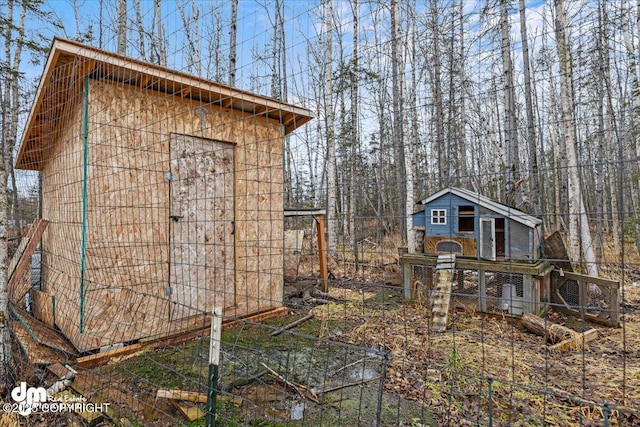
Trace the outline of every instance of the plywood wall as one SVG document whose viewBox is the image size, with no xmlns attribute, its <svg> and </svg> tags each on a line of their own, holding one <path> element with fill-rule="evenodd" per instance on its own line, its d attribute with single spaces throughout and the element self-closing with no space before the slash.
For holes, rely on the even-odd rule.
<svg viewBox="0 0 640 427">
<path fill-rule="evenodd" d="M 458 243 L 462 246 L 463 255 L 468 256 L 477 256 L 477 240 L 474 238 L 445 237 L 432 236 L 428 236 L 425 238 L 424 249 L 425 253 L 429 253 L 433 254 L 437 253 L 436 248 L 437 243 L 441 241 L 453 241 Z"/>
<path fill-rule="evenodd" d="M 83 152 L 81 99 L 70 103 L 68 117 L 59 123 L 61 130 L 58 141 L 51 141 L 52 145 L 47 152 L 47 160 L 42 171 L 42 204 L 43 218 L 49 221 L 42 240 L 42 291 L 56 297 L 56 324 L 74 343 L 78 344 L 80 315 L 80 270 L 81 260 Z"/>
<path fill-rule="evenodd" d="M 234 303 L 229 306 L 227 297 L 223 299 L 226 317 L 240 316 L 281 305 L 282 301 L 283 216 L 282 126 L 258 118 L 248 117 L 178 97 L 163 96 L 125 85 L 116 86 L 92 79 L 90 87 L 89 118 L 88 242 L 86 254 L 86 331 L 73 341 L 81 351 L 152 335 L 175 332 L 203 321 L 196 309 L 192 318 L 169 323 L 169 314 L 175 301 L 168 292 L 170 273 L 170 184 L 165 175 L 170 170 L 169 143 L 172 132 L 235 144 L 235 196 L 234 200 L 235 256 L 235 282 L 224 293 L 234 293 Z"/>
</svg>

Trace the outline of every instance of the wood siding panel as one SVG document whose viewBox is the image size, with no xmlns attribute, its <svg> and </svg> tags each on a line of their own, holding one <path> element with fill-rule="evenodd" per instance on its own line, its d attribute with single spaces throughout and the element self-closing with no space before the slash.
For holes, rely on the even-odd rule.
<svg viewBox="0 0 640 427">
<path fill-rule="evenodd" d="M 42 172 L 42 204 L 43 218 L 49 221 L 42 240 L 42 261 L 41 290 L 55 296 L 57 312 L 56 324 L 60 329 L 75 345 L 79 344 L 80 292 L 80 283 L 82 204 L 83 150 L 81 102 L 77 102 L 77 107 L 70 112 L 66 125 L 61 128 L 59 140 L 51 141 L 52 147 L 46 150 L 48 160 L 44 165 Z"/>
<path fill-rule="evenodd" d="M 425 253 L 432 254 L 436 254 L 436 246 L 438 242 L 443 241 L 453 241 L 459 243 L 462 247 L 464 257 L 465 256 L 477 256 L 477 241 L 475 238 L 443 237 L 429 236 L 425 238 L 425 242 L 424 247 Z"/>
<path fill-rule="evenodd" d="M 55 324 L 55 305 L 53 296 L 44 292 L 39 291 L 33 288 L 30 292 L 33 306 L 33 316 L 51 328 L 53 328 Z"/>
</svg>

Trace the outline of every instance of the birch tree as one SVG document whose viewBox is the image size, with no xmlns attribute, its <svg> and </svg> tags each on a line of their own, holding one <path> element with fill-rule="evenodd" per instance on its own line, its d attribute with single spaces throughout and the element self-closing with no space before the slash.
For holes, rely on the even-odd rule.
<svg viewBox="0 0 640 427">
<path fill-rule="evenodd" d="M 431 2 L 430 7 L 430 26 L 432 34 L 432 48 L 430 56 L 432 60 L 431 74 L 430 78 L 431 86 L 431 91 L 433 94 L 432 119 L 434 123 L 435 133 L 433 140 L 437 163 L 436 166 L 438 173 L 438 185 L 442 187 L 449 184 L 448 179 L 448 171 L 446 167 L 448 160 L 444 142 L 444 111 L 442 89 L 442 70 L 441 47 L 440 35 L 441 29 L 439 21 L 439 15 L 438 2 Z"/>
<path fill-rule="evenodd" d="M 189 54 L 187 56 L 187 68 L 192 72 L 199 76 L 202 75 L 202 66 L 199 42 L 200 38 L 199 33 L 199 10 L 195 0 L 191 3 L 192 11 L 191 18 L 188 17 L 185 11 L 185 5 L 177 2 L 177 5 L 183 25 Z"/>
<path fill-rule="evenodd" d="M 414 160 L 414 148 L 417 143 L 410 126 L 408 134 L 408 150 L 406 146 L 404 151 L 405 191 L 405 196 L 404 200 L 405 204 L 403 218 L 408 252 L 413 254 L 416 250 L 416 242 L 415 231 L 409 218 L 413 214 L 415 201 L 414 174 L 415 167 Z M 401 64 L 400 82 L 402 105 L 402 110 L 408 112 L 408 116 L 402 115 L 402 124 L 403 146 L 405 137 L 405 121 L 413 117 L 412 110 L 415 111 L 417 107 L 415 104 L 410 104 L 407 94 L 406 80 L 404 70 L 406 62 L 415 62 L 415 58 L 411 58 L 411 61 L 402 60 Z M 406 46 L 410 27 L 410 22 L 415 22 L 415 19 L 409 19 L 407 23 L 406 36 L 399 34 L 405 41 L 404 45 Z M 407 4 L 409 10 L 405 13 L 409 17 L 414 17 L 414 10 Z M 416 76 L 412 74 L 414 80 Z"/>
<path fill-rule="evenodd" d="M 351 155 L 351 160 L 349 164 L 349 227 L 350 244 L 353 249 L 356 269 L 357 272 L 359 265 L 358 250 L 358 239 L 356 235 L 355 217 L 357 213 L 356 180 L 356 161 L 359 145 L 359 120 L 358 116 L 359 110 L 358 106 L 359 98 L 359 51 L 358 46 L 359 40 L 358 15 L 358 0 L 351 0 L 351 7 L 353 19 L 353 28 L 352 57 L 350 71 L 350 84 L 351 104 L 350 109 Z"/>
<path fill-rule="evenodd" d="M 167 58 L 166 47 L 164 37 L 164 30 L 162 12 L 161 6 L 162 2 L 161 0 L 154 0 L 154 4 L 155 30 L 155 34 L 152 40 L 151 49 L 154 53 L 154 59 L 156 63 L 163 66 L 167 66 Z"/>
<path fill-rule="evenodd" d="M 577 147 L 574 107 L 571 54 L 569 46 L 567 30 L 567 18 L 564 0 L 554 0 L 555 8 L 555 27 L 556 43 L 560 72 L 560 86 L 561 112 L 563 127 L 563 136 L 566 140 L 566 145 L 569 199 L 569 233 L 571 252 L 574 262 L 582 256 L 586 266 L 586 274 L 597 277 L 598 271 L 589 224 L 584 202 L 582 185 L 580 180 Z"/>
<path fill-rule="evenodd" d="M 127 0 L 118 0 L 117 11 L 117 29 L 116 33 L 117 37 L 117 53 L 123 55 L 127 55 Z"/>
<path fill-rule="evenodd" d="M 601 30 L 596 36 L 596 44 L 593 63 L 594 63 L 594 72 L 597 77 L 595 81 L 596 88 L 595 95 L 597 98 L 597 140 L 598 148 L 596 152 L 596 162 L 600 165 L 604 165 L 605 153 L 605 140 L 606 136 L 605 123 L 605 91 L 603 82 L 605 78 L 605 74 L 606 70 L 604 58 L 603 45 L 604 20 L 602 7 L 598 6 L 598 23 Z M 595 231 L 596 255 L 597 259 L 601 259 L 604 245 L 603 226 L 603 218 L 605 209 L 604 194 L 605 167 L 594 167 L 595 181 L 595 203 L 596 211 L 602 213 L 595 219 Z"/>
<path fill-rule="evenodd" d="M 143 25 L 141 7 L 141 0 L 134 0 L 134 5 L 136 21 L 136 28 L 138 36 L 138 44 L 139 54 L 142 59 L 146 60 L 147 58 L 145 46 L 145 30 Z"/>
<path fill-rule="evenodd" d="M 505 142 L 507 154 L 507 159 L 505 175 L 506 195 L 507 205 L 516 207 L 516 195 L 519 170 L 518 149 L 517 114 L 515 100 L 515 95 L 513 71 L 513 66 L 511 58 L 510 26 L 508 8 L 508 0 L 500 0 L 501 44 L 501 51 L 503 70 L 503 87 L 505 123 L 504 128 Z"/>
<path fill-rule="evenodd" d="M 401 54 L 402 38 L 400 23 L 400 15 L 399 0 L 392 0 L 390 6 L 391 36 L 392 87 L 393 115 L 393 139 L 395 170 L 395 214 L 401 217 L 400 226 L 403 236 L 403 240 L 407 239 L 405 226 L 406 220 L 404 215 L 406 198 L 406 171 L 404 137 L 404 122 L 403 109 L 404 105 L 402 88 L 403 70 L 403 62 Z"/>
<path fill-rule="evenodd" d="M 202 50 L 207 53 L 203 58 L 205 73 L 206 77 L 215 81 L 227 81 L 229 85 L 235 85 L 235 64 L 234 62 L 233 75 L 231 77 L 231 71 L 226 69 L 224 64 L 225 60 L 222 55 L 222 42 L 223 26 L 222 17 L 218 8 L 214 6 L 210 6 L 209 10 L 205 14 L 210 15 L 210 19 L 203 19 L 204 29 L 203 39 L 206 43 Z M 229 80 L 233 76 L 233 83 Z"/>
<path fill-rule="evenodd" d="M 531 213 L 535 215 L 541 214 L 541 201 L 537 153 L 538 149 L 537 144 L 537 134 L 534 119 L 533 94 L 531 82 L 531 74 L 530 57 L 528 42 L 525 1 L 519 0 L 520 24 L 520 30 L 522 49 L 526 116 L 527 130 L 526 134 L 529 158 L 530 182 L 529 186 Z"/>
<path fill-rule="evenodd" d="M 637 142 L 640 135 L 640 121 L 637 114 L 640 110 L 640 79 L 638 75 L 638 59 L 639 55 L 637 46 L 634 46 L 634 36 L 630 27 L 629 22 L 631 15 L 629 4 L 622 2 L 621 18 L 622 26 L 622 34 L 624 42 L 625 50 L 628 59 L 631 82 L 630 98 L 633 113 L 629 115 L 628 125 L 629 147 L 628 151 L 631 158 L 636 160 L 630 163 L 630 183 L 627 193 L 631 212 L 638 212 L 640 209 L 640 193 L 638 190 L 638 185 L 640 181 L 640 167 L 637 160 L 640 157 L 640 144 Z M 634 232 L 636 251 L 640 255 L 640 225 L 637 220 L 633 220 L 632 224 Z M 636 27 L 640 29 L 640 0 L 637 3 Z M 622 175 L 622 170 L 618 172 Z"/>
<path fill-rule="evenodd" d="M 1 96 L 2 114 L 2 148 L 3 158 L 0 171 L 0 384 L 5 391 L 9 385 L 9 378 L 11 358 L 11 346 L 9 338 L 8 312 L 7 277 L 8 248 L 7 231 L 9 200 L 7 188 L 7 183 L 12 162 L 11 154 L 15 143 L 17 118 L 17 105 L 12 105 L 13 94 L 18 88 L 18 71 L 12 57 L 14 46 L 14 8 L 15 4 L 13 0 L 8 0 L 6 8 L 7 21 L 3 23 L 3 32 L 5 44 L 3 71 L 4 79 Z M 24 29 L 24 17 L 21 11 L 22 33 Z"/>
<path fill-rule="evenodd" d="M 332 48 L 333 40 L 333 0 L 326 0 L 325 5 L 324 28 L 325 44 L 324 81 L 325 88 L 324 93 L 324 106 L 326 134 L 327 158 L 327 238 L 328 251 L 332 256 L 337 257 L 337 232 L 338 222 L 336 218 L 336 190 L 337 179 L 336 172 L 336 149 L 334 133 L 333 86 Z"/>
<path fill-rule="evenodd" d="M 230 22 L 229 29 L 229 69 L 228 86 L 235 86 L 236 69 L 237 65 L 236 63 L 237 47 L 237 24 L 238 4 L 238 0 L 231 0 Z"/>
<path fill-rule="evenodd" d="M 3 158 L 0 164 L 0 386 L 7 387 L 11 368 L 11 348 L 9 339 L 8 316 L 7 276 L 8 256 L 7 223 L 10 204 L 7 183 L 11 183 L 14 200 L 11 204 L 15 209 L 17 201 L 17 189 L 13 166 L 13 154 L 18 137 L 19 114 L 22 109 L 21 86 L 21 76 L 20 69 L 22 62 L 23 48 L 41 56 L 45 51 L 36 36 L 26 34 L 26 22 L 33 17 L 37 20 L 44 20 L 60 31 L 60 27 L 48 14 L 40 12 L 41 3 L 36 1 L 22 1 L 8 0 L 1 8 L 4 18 L 0 20 L 0 29 L 4 42 L 4 58 L 0 58 L 0 106 L 1 112 L 0 131 L 2 139 L 2 150 Z M 14 15 L 19 15 L 16 23 Z"/>
</svg>

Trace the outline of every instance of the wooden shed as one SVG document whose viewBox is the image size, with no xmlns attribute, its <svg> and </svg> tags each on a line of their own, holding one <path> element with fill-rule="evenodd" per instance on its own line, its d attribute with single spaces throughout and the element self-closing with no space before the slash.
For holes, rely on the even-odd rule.
<svg viewBox="0 0 640 427">
<path fill-rule="evenodd" d="M 485 196 L 466 189 L 452 187 L 443 189 L 419 202 L 425 209 L 411 215 L 413 227 L 424 232 L 424 252 L 433 254 L 450 253 L 492 260 L 501 259 L 524 261 L 535 261 L 540 259 L 542 239 L 542 220 L 511 207 L 492 200 Z"/>
<path fill-rule="evenodd" d="M 147 337 L 169 335 L 201 326 L 214 305 L 223 306 L 225 317 L 240 317 L 283 305 L 283 137 L 313 118 L 310 110 L 67 40 L 54 39 L 23 136 L 15 167 L 40 172 L 42 184 L 42 217 L 50 222 L 42 241 L 42 281 L 38 300 L 53 310 L 54 323 L 81 352 Z"/>
</svg>

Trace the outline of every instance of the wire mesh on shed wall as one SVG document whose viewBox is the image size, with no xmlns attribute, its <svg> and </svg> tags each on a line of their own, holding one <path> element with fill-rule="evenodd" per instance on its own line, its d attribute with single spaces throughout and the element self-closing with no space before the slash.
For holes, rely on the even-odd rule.
<svg viewBox="0 0 640 427">
<path fill-rule="evenodd" d="M 42 290 L 56 298 L 57 324 L 81 352 L 148 337 L 168 335 L 201 326 L 214 306 L 223 306 L 226 317 L 239 317 L 282 305 L 283 203 L 282 126 L 259 117 L 238 113 L 192 99 L 189 93 L 164 93 L 152 89 L 166 84 L 164 77 L 123 79 L 119 70 L 104 64 L 93 70 L 93 76 L 74 81 L 70 76 L 94 66 L 91 58 L 60 65 L 48 83 L 44 106 L 62 102 L 57 90 L 66 93 L 75 87 L 76 93 L 65 109 L 56 108 L 58 127 L 37 130 L 48 145 L 39 147 L 42 172 L 43 217 L 51 222 L 43 240 Z"/>
</svg>

